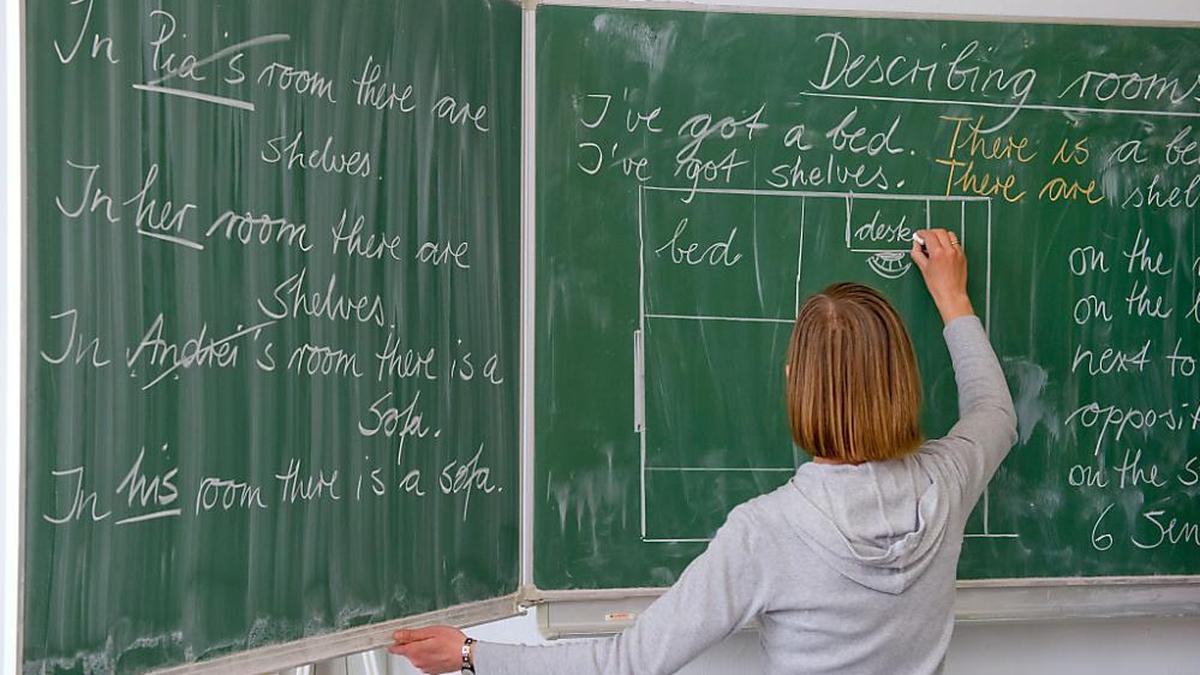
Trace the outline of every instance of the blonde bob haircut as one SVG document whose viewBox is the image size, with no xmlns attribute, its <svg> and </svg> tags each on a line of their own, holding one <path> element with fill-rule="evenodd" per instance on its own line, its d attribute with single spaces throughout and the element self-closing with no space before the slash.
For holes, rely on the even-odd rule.
<svg viewBox="0 0 1200 675">
<path fill-rule="evenodd" d="M 796 319 L 789 347 L 786 372 L 786 400 L 793 441 L 810 455 L 854 464 L 900 458 L 913 452 L 922 442 L 918 421 L 921 398 L 920 380 L 910 335 L 895 310 L 879 292 L 859 283 L 838 283 L 807 299 Z"/>
</svg>

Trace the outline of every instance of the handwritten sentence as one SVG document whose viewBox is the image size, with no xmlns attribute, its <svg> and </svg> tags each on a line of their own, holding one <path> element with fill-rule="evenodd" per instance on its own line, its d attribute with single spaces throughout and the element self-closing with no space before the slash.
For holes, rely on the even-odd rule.
<svg viewBox="0 0 1200 675">
<path fill-rule="evenodd" d="M 151 164 L 142 178 L 138 190 L 130 195 L 115 195 L 100 184 L 102 166 L 66 160 L 67 168 L 81 179 L 77 193 L 60 195 L 54 200 L 59 213 L 66 218 L 91 224 L 96 221 L 112 225 L 128 223 L 137 234 L 196 250 L 205 250 L 205 241 L 220 240 L 250 246 L 278 245 L 297 249 L 306 253 L 314 249 L 308 225 L 269 213 L 230 209 L 224 211 L 200 227 L 195 224 L 198 208 L 195 203 L 162 198 L 159 164 Z M 337 221 L 329 226 L 331 248 L 334 255 L 364 260 L 402 261 L 410 259 L 422 264 L 465 270 L 470 268 L 470 243 L 462 240 L 422 240 L 407 251 L 402 236 L 375 232 L 363 214 L 343 209 Z"/>
<path fill-rule="evenodd" d="M 292 458 L 264 483 L 226 476 L 207 475 L 194 480 L 189 490 L 183 484 L 171 444 L 163 443 L 149 458 L 143 446 L 114 489 L 98 489 L 84 465 L 50 471 L 60 498 L 53 511 L 41 514 L 44 521 L 58 527 L 80 521 L 96 523 L 110 520 L 116 527 L 157 520 L 199 516 L 212 512 L 265 510 L 321 502 L 360 502 L 383 498 L 393 493 L 418 499 L 434 494 L 462 497 L 461 519 L 465 522 L 469 516 L 472 496 L 504 492 L 493 480 L 492 471 L 484 462 L 485 445 L 481 443 L 472 455 L 446 462 L 431 482 L 419 468 L 393 470 L 388 466 L 371 466 L 369 461 L 349 475 L 338 469 L 309 467 L 302 459 Z"/>
<path fill-rule="evenodd" d="M 271 91 L 295 95 L 330 104 L 346 99 L 352 100 L 355 106 L 409 115 L 421 111 L 427 112 L 437 122 L 482 133 L 490 132 L 490 121 L 488 105 L 474 103 L 460 95 L 441 93 L 431 98 L 433 103 L 423 105 L 414 84 L 389 82 L 383 65 L 370 56 L 350 79 L 349 92 L 341 92 L 336 79 L 317 70 L 302 68 L 277 60 L 250 73 L 246 55 L 251 50 L 271 49 L 291 40 L 288 34 L 267 34 L 232 43 L 208 54 L 190 51 L 191 44 L 209 44 L 194 32 L 189 32 L 172 12 L 156 8 L 147 13 L 149 41 L 142 47 L 149 53 L 147 81 L 132 86 L 140 91 L 178 97 L 250 111 L 256 110 L 253 102 L 226 94 L 252 83 Z M 112 64 L 120 63 L 119 48 L 113 37 L 96 29 L 93 21 L 95 0 L 72 2 L 78 25 L 66 38 L 52 40 L 52 47 L 59 62 L 65 66 L 85 58 Z M 365 175 L 365 161 L 352 175 Z M 229 32 L 220 36 L 229 41 Z"/>
</svg>

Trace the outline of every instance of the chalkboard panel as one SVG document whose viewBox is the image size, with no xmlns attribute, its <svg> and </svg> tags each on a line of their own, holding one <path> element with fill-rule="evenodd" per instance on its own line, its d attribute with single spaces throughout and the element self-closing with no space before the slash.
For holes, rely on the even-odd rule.
<svg viewBox="0 0 1200 675">
<path fill-rule="evenodd" d="M 924 380 L 923 428 L 927 436 L 941 435 L 955 417 L 956 395 L 937 316 L 904 252 L 912 229 L 933 225 L 958 231 L 970 260 L 972 297 L 1004 365 L 1020 417 L 1020 440 L 971 518 L 959 572 L 962 579 L 1200 574 L 1200 313 L 1200 242 L 1195 235 L 1200 173 L 1200 32 L 1194 29 L 849 18 L 550 6 L 538 10 L 537 293 L 535 583 L 545 589 L 663 586 L 673 582 L 735 504 L 781 485 L 805 456 L 790 444 L 782 402 L 783 357 L 797 303 L 834 280 L 866 281 L 892 298 L 912 329 Z"/>
<path fill-rule="evenodd" d="M 137 672 L 501 596 L 516 591 L 518 571 L 519 98 L 520 8 L 504 0 L 423 0 L 134 2 L 49 0 L 27 3 L 28 180 L 24 602 L 23 662 L 26 673 Z"/>
</svg>

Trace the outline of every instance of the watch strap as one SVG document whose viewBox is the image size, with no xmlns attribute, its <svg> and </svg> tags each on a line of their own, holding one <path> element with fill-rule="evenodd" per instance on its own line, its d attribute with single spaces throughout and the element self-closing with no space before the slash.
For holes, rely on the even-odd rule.
<svg viewBox="0 0 1200 675">
<path fill-rule="evenodd" d="M 474 638 L 466 637 L 461 649 L 461 670 L 474 673 L 473 650 L 473 646 L 476 642 Z"/>
</svg>

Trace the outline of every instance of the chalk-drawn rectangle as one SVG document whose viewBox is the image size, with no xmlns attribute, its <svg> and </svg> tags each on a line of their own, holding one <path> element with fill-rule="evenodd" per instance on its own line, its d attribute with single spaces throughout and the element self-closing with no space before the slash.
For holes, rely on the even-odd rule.
<svg viewBox="0 0 1200 675">
<path fill-rule="evenodd" d="M 911 249 L 913 233 L 926 227 L 930 208 L 928 201 L 899 200 L 894 201 L 880 200 L 857 200 L 849 196 L 844 201 L 846 214 L 845 239 L 847 250 L 858 253 L 905 252 Z"/>
<path fill-rule="evenodd" d="M 647 189 L 642 192 L 641 233 L 642 262 L 645 281 L 644 299 L 646 315 L 741 318 L 790 322 L 794 317 L 795 251 L 798 245 L 803 202 L 799 197 L 788 200 L 772 199 L 772 218 L 760 220 L 752 198 L 705 193 L 695 194 L 689 202 L 679 193 Z"/>
<path fill-rule="evenodd" d="M 759 322 L 700 321 L 648 318 L 644 335 L 645 418 L 642 431 L 645 448 L 646 535 L 677 536 L 658 518 L 693 499 L 697 478 L 673 483 L 671 489 L 662 489 L 661 472 L 712 473 L 706 480 L 754 481 L 753 486 L 765 487 L 764 479 L 778 485 L 795 464 L 787 425 L 778 422 L 782 414 L 764 414 L 763 406 L 775 406 L 778 413 L 783 407 L 783 366 L 791 325 Z M 751 479 L 740 474 L 762 472 L 765 467 L 785 468 L 784 475 L 766 475 Z"/>
</svg>

